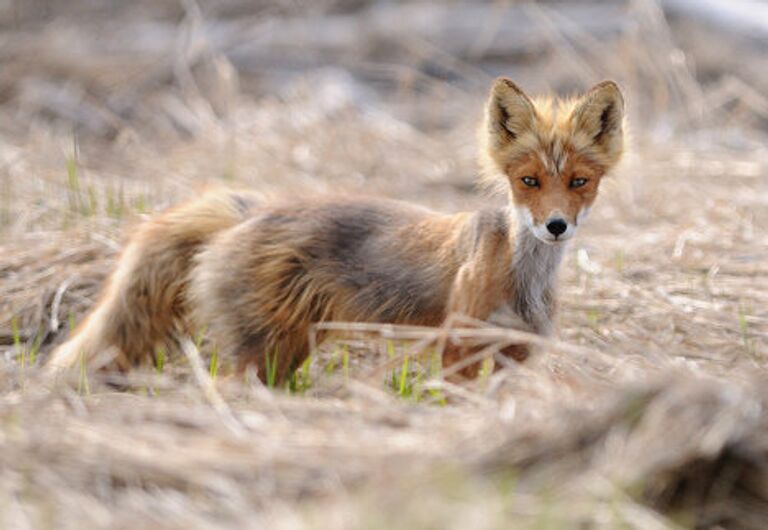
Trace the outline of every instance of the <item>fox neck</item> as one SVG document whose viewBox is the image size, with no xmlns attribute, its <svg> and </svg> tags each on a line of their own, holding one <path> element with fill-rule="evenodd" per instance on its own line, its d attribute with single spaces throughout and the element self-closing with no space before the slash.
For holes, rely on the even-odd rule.
<svg viewBox="0 0 768 530">
<path fill-rule="evenodd" d="M 564 251 L 565 244 L 554 245 L 541 242 L 523 223 L 519 223 L 515 240 L 511 275 L 512 275 L 513 294 L 510 303 L 514 311 L 535 333 L 549 336 L 553 330 L 553 321 L 555 309 L 555 292 L 557 275 Z"/>
</svg>

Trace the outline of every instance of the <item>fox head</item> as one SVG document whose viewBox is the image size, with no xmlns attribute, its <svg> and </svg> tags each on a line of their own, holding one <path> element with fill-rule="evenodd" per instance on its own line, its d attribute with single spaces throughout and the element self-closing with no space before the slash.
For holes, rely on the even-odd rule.
<svg viewBox="0 0 768 530">
<path fill-rule="evenodd" d="M 570 239 L 586 216 L 597 195 L 601 179 L 620 159 L 623 149 L 623 120 L 624 100 L 618 87 L 613 81 L 603 81 L 577 99 L 530 99 L 510 79 L 500 78 L 495 81 L 487 104 L 485 122 L 482 132 L 485 148 L 483 153 L 485 169 L 495 176 L 502 175 L 508 183 L 512 201 L 520 221 L 541 241 L 554 244 Z"/>
</svg>

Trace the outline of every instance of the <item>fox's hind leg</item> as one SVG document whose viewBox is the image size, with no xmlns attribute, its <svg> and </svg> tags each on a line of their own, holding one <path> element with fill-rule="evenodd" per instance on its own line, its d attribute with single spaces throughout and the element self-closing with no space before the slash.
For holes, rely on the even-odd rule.
<svg viewBox="0 0 768 530">
<path fill-rule="evenodd" d="M 173 348 L 174 337 L 179 331 L 190 332 L 185 297 L 189 274 L 194 262 L 193 258 L 215 234 L 239 223 L 249 216 L 257 198 L 252 195 L 218 190 L 166 211 L 137 227 L 123 252 L 102 293 L 98 304 L 67 341 L 54 350 L 47 362 L 46 371 L 52 375 L 105 356 L 113 356 L 111 364 L 102 368 L 116 368 L 122 371 L 152 359 L 157 347 Z"/>
<path fill-rule="evenodd" d="M 234 348 L 233 353 L 237 360 L 237 374 L 243 374 L 251 367 L 255 367 L 259 378 L 263 383 L 269 386 L 277 386 L 283 384 L 290 375 L 303 364 L 309 355 L 308 329 L 297 329 L 283 334 L 279 337 L 272 337 L 256 334 L 247 338 Z"/>
<path fill-rule="evenodd" d="M 321 285 L 307 273 L 297 234 L 287 230 L 285 223 L 276 222 L 272 224 L 258 217 L 219 234 L 195 259 L 195 265 L 190 276 L 189 297 L 193 320 L 198 327 L 208 329 L 210 338 L 224 356 L 234 360 L 239 372 L 243 372 L 250 366 L 255 366 L 262 381 L 268 384 L 279 384 L 309 356 L 309 332 L 311 323 L 323 320 L 329 305 L 321 292 Z"/>
</svg>

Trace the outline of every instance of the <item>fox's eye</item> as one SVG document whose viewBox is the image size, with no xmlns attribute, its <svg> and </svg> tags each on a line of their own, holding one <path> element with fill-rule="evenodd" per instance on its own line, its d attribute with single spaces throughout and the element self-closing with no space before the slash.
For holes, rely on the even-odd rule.
<svg viewBox="0 0 768 530">
<path fill-rule="evenodd" d="M 578 188 L 583 186 L 589 181 L 585 178 L 575 178 L 571 180 L 570 185 L 571 188 Z"/>
<path fill-rule="evenodd" d="M 537 178 L 530 176 L 526 176 L 521 179 L 524 184 L 529 187 L 537 187 L 539 186 L 539 182 Z"/>
</svg>

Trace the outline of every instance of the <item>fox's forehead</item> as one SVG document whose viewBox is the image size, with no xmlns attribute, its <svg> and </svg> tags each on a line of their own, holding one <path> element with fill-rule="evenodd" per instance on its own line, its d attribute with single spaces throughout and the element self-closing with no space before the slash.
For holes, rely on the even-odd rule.
<svg viewBox="0 0 768 530">
<path fill-rule="evenodd" d="M 554 176 L 559 176 L 564 172 L 568 164 L 570 158 L 572 163 L 574 161 L 573 156 L 569 157 L 571 149 L 561 138 L 556 137 L 545 142 L 541 142 L 532 154 L 542 165 L 545 172 Z"/>
<path fill-rule="evenodd" d="M 573 165 L 582 162 L 582 158 L 573 149 L 567 138 L 558 135 L 546 136 L 529 132 L 530 136 L 525 143 L 527 147 L 518 151 L 508 165 L 508 170 L 522 166 L 535 166 L 537 172 L 544 173 L 554 176 L 559 176 L 565 172 Z"/>
<path fill-rule="evenodd" d="M 572 117 L 573 110 L 577 100 L 547 97 L 540 97 L 532 100 L 536 113 L 536 126 L 518 138 L 517 152 L 511 153 L 514 157 L 519 159 L 534 156 L 538 159 L 549 174 L 558 175 L 564 172 L 570 161 L 574 161 L 578 154 L 575 147 L 580 143 L 575 134 Z"/>
<path fill-rule="evenodd" d="M 579 153 L 572 150 L 567 146 L 562 144 L 553 143 L 530 151 L 526 153 L 508 165 L 507 172 L 509 177 L 528 175 L 540 177 L 566 178 L 575 174 L 583 177 L 596 178 L 602 175 L 600 168 Z"/>
<path fill-rule="evenodd" d="M 559 128 L 561 130 L 571 122 L 571 118 L 575 107 L 578 102 L 578 98 L 559 98 L 548 96 L 541 96 L 530 99 L 535 109 L 539 124 L 543 128 L 550 128 L 554 134 Z"/>
</svg>

